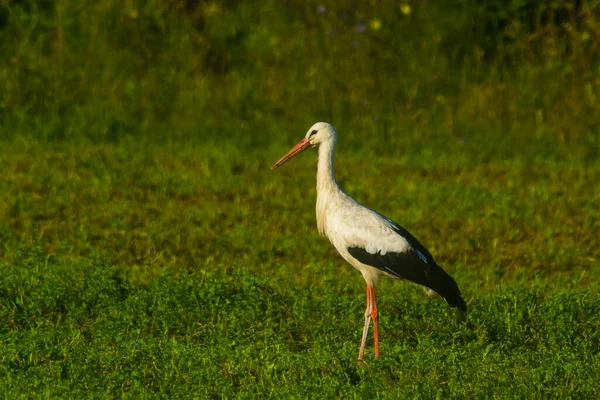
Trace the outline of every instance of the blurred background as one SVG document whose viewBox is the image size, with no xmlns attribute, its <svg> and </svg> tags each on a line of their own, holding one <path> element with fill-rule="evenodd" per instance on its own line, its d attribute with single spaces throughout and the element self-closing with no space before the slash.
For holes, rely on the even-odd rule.
<svg viewBox="0 0 600 400">
<path fill-rule="evenodd" d="M 341 132 L 353 132 L 343 137 L 349 148 L 372 146 L 373 134 L 386 140 L 377 150 L 395 152 L 395 145 L 406 145 L 424 139 L 443 150 L 446 143 L 486 143 L 486 137 L 499 132 L 512 139 L 498 142 L 509 155 L 535 141 L 545 141 L 568 148 L 570 144 L 583 142 L 590 146 L 572 149 L 587 158 L 597 159 L 600 82 L 600 2 L 594 0 L 560 1 L 552 0 L 336 1 L 332 2 L 152 0 L 146 1 L 3 0 L 0 4 L 0 134 L 5 137 L 23 136 L 46 140 L 88 140 L 114 143 L 128 136 L 200 142 L 225 140 L 256 148 L 279 138 L 271 136 L 272 131 L 292 132 L 281 141 L 298 138 L 317 120 L 330 121 Z"/>
</svg>

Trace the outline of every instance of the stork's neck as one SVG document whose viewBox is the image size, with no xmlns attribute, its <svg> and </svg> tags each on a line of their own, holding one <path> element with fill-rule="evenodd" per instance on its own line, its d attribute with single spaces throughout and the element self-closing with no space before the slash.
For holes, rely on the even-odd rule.
<svg viewBox="0 0 600 400">
<path fill-rule="evenodd" d="M 317 191 L 318 195 L 325 194 L 322 192 L 327 192 L 338 189 L 334 174 L 334 161 L 335 141 L 322 143 L 319 148 L 319 154 L 317 176 Z"/>
<path fill-rule="evenodd" d="M 316 209 L 317 225 L 319 232 L 323 235 L 327 235 L 327 217 L 329 209 L 335 206 L 342 193 L 335 180 L 333 167 L 334 159 L 335 141 L 322 143 L 319 148 L 319 155 L 317 175 L 317 196 Z"/>
</svg>

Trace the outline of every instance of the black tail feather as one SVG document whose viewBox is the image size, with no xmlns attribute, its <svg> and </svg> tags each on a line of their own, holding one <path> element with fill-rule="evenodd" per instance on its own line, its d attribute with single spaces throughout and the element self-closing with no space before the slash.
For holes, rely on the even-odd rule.
<svg viewBox="0 0 600 400">
<path fill-rule="evenodd" d="M 362 247 L 348 247 L 347 250 L 351 256 L 355 258 L 362 263 L 378 269 L 389 275 L 399 278 L 406 279 L 426 287 L 430 288 L 446 299 L 450 306 L 455 307 L 464 312 L 468 309 L 462 297 L 456 281 L 437 264 L 428 252 L 424 248 L 418 252 L 412 249 L 402 252 L 387 252 L 383 255 L 381 252 L 371 253 Z"/>
<path fill-rule="evenodd" d="M 466 304 L 461 295 L 461 293 L 455 280 L 449 275 L 444 271 L 444 274 L 439 274 L 437 279 L 433 282 L 431 288 L 443 297 L 451 307 L 457 308 L 461 311 L 467 313 L 467 308 Z"/>
</svg>

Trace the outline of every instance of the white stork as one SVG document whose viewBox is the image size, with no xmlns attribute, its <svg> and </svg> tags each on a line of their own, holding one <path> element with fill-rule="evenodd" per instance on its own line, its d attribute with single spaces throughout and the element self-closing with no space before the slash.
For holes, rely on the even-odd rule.
<svg viewBox="0 0 600 400">
<path fill-rule="evenodd" d="M 361 272 L 366 282 L 367 290 L 367 303 L 364 326 L 358 360 L 362 360 L 364 353 L 371 317 L 374 325 L 374 337 L 375 357 L 379 357 L 378 316 L 374 287 L 381 275 L 408 280 L 423 286 L 428 295 L 436 292 L 444 298 L 450 306 L 455 307 L 466 314 L 466 306 L 455 280 L 440 267 L 426 248 L 409 232 L 388 218 L 360 204 L 340 189 L 336 182 L 333 171 L 334 153 L 337 137 L 335 129 L 329 123 L 319 122 L 311 127 L 304 138 L 277 162 L 271 169 L 275 169 L 308 148 L 319 145 L 319 153 L 317 177 L 317 195 L 316 210 L 317 224 L 320 234 L 326 236 L 344 259 Z"/>
</svg>

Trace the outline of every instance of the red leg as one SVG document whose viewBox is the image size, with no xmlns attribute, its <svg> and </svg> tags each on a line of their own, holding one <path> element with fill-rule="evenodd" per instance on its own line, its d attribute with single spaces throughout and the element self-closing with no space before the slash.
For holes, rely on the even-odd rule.
<svg viewBox="0 0 600 400">
<path fill-rule="evenodd" d="M 378 358 L 379 356 L 379 346 L 378 323 L 378 311 L 376 301 L 375 288 L 373 287 L 371 288 L 372 294 L 372 300 L 371 298 L 372 306 L 372 315 L 374 331 L 374 337 L 375 357 Z"/>
</svg>

